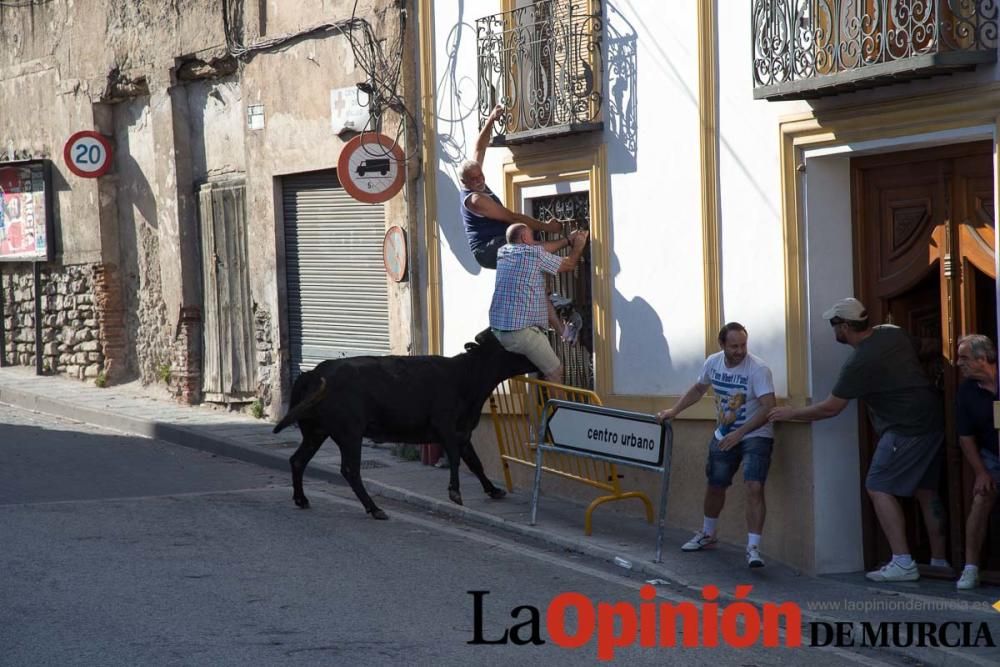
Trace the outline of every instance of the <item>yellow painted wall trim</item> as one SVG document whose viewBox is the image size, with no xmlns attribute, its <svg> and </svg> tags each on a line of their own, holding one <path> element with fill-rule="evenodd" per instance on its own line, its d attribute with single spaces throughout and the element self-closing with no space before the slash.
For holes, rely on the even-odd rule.
<svg viewBox="0 0 1000 667">
<path fill-rule="evenodd" d="M 514 153 L 504 167 L 504 180 L 505 198 L 512 210 L 520 210 L 521 192 L 524 188 L 564 181 L 586 181 L 590 194 L 590 240 L 591 246 L 593 313 L 593 331 L 595 355 L 595 390 L 603 399 L 612 392 L 612 371 L 613 319 L 610 311 L 611 297 L 610 270 L 611 261 L 609 213 L 607 191 L 607 159 L 606 146 L 602 143 L 582 143 L 556 152 L 535 150 Z"/>
<path fill-rule="evenodd" d="M 716 10 L 716 0 L 698 0 L 698 54 L 699 88 L 701 207 L 703 236 L 705 332 L 705 354 L 709 355 L 717 351 L 717 332 L 721 329 L 723 316 L 720 241 L 718 139 L 717 66 L 716 37 L 717 33 Z"/>
<path fill-rule="evenodd" d="M 442 331 L 442 302 L 440 241 L 435 167 L 437 159 L 434 142 L 436 135 L 436 109 L 433 83 L 435 79 L 434 65 L 433 16 L 432 0 L 420 0 L 418 10 L 421 115 L 424 120 L 421 135 L 421 150 L 424 196 L 424 227 L 421 242 L 413 251 L 415 256 L 425 258 L 424 270 L 426 283 L 424 298 L 426 353 L 431 354 L 441 354 L 443 350 Z"/>
<path fill-rule="evenodd" d="M 952 89 L 875 103 L 850 103 L 787 116 L 778 122 L 782 200 L 782 223 L 785 251 L 786 333 L 789 403 L 800 405 L 810 400 L 808 382 L 807 297 L 805 293 L 804 203 L 799 166 L 804 164 L 803 150 L 807 149 L 910 136 L 977 126 L 994 127 L 994 152 L 996 156 L 996 138 L 1000 129 L 997 112 L 1000 107 L 1000 83 L 991 83 L 973 88 Z M 999 170 L 995 165 L 995 180 Z M 1000 183 L 994 186 L 1000 191 Z"/>
</svg>

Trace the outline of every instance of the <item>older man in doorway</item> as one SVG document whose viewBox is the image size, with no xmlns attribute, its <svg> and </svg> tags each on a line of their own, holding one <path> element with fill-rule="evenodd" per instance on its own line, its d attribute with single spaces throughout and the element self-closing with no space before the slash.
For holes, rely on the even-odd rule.
<svg viewBox="0 0 1000 667">
<path fill-rule="evenodd" d="M 770 421 L 813 421 L 837 416 L 855 398 L 864 400 L 879 440 L 868 470 L 865 485 L 880 525 L 890 544 L 893 558 L 887 565 L 866 574 L 869 580 L 881 582 L 915 581 L 921 577 L 908 547 L 904 514 L 897 497 L 917 496 L 928 531 L 933 567 L 950 567 L 945 557 L 944 508 L 937 491 L 943 442 L 943 417 L 941 397 L 929 381 L 920 365 L 915 347 L 907 333 L 893 325 L 870 326 L 866 308 L 855 298 L 845 298 L 821 315 L 830 322 L 837 341 L 855 348 L 842 368 L 831 394 L 821 402 L 803 408 L 783 407 L 771 410 Z"/>
<path fill-rule="evenodd" d="M 960 447 L 974 474 L 972 506 L 966 523 L 965 566 L 956 584 L 957 590 L 969 590 L 978 587 L 980 554 L 989 518 L 997 497 L 997 486 L 1000 481 L 1000 447 L 997 430 L 994 425 L 993 404 L 998 394 L 997 352 L 993 343 L 986 335 L 970 334 L 959 339 L 957 354 L 957 364 L 964 378 L 958 389 L 956 419 Z"/>
</svg>

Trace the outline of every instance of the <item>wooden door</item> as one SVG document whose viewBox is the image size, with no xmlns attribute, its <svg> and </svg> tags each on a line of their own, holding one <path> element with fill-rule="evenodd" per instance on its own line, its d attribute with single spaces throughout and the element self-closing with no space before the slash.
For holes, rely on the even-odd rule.
<svg viewBox="0 0 1000 667">
<path fill-rule="evenodd" d="M 253 310 L 250 288 L 245 203 L 245 184 L 240 181 L 205 183 L 199 189 L 202 261 L 204 332 L 203 342 L 204 364 L 202 388 L 205 400 L 217 402 L 249 402 L 254 399 L 256 388 L 256 345 L 252 320 Z"/>
<path fill-rule="evenodd" d="M 852 161 L 855 255 L 855 278 L 859 297 L 867 306 L 873 323 L 893 322 L 916 337 L 925 370 L 941 393 L 946 419 L 945 469 L 940 488 L 948 514 L 948 556 L 954 566 L 964 562 L 964 522 L 968 512 L 972 479 L 958 447 L 954 421 L 954 398 L 959 376 L 953 364 L 958 338 L 969 332 L 984 333 L 996 339 L 992 142 L 984 142 L 861 158 Z M 889 549 L 867 498 L 863 499 L 863 526 L 866 567 L 874 567 L 889 557 Z M 907 500 L 903 502 L 911 551 L 922 564 L 928 562 L 930 549 L 917 503 Z M 859 426 L 863 480 L 876 439 L 864 412 Z M 999 562 L 985 561 L 987 567 L 1000 568 Z M 988 551 L 1000 555 L 1000 547 Z"/>
</svg>

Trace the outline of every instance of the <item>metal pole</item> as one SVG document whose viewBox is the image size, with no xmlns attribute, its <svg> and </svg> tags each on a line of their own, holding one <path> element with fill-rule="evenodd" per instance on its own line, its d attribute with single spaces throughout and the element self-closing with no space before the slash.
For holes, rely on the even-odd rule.
<svg viewBox="0 0 1000 667">
<path fill-rule="evenodd" d="M 0 367 L 7 367 L 6 346 L 5 305 L 5 295 L 3 287 L 3 277 L 2 268 L 0 268 Z"/>
<path fill-rule="evenodd" d="M 41 268 L 39 262 L 33 263 L 34 275 L 34 292 L 35 346 L 35 365 L 36 375 L 43 375 L 42 336 L 42 311 L 41 302 L 42 296 L 41 283 Z"/>
<path fill-rule="evenodd" d="M 669 485 L 673 435 L 672 430 L 672 425 L 664 421 L 665 437 L 663 464 L 663 474 L 661 486 L 657 532 L 655 558 L 654 562 L 658 563 L 662 563 L 662 548 L 665 523 L 667 500 Z"/>
<path fill-rule="evenodd" d="M 531 512 L 530 525 L 535 526 L 539 498 L 543 458 L 543 449 L 544 435 L 547 431 L 548 411 L 547 406 L 542 408 L 542 415 L 540 429 L 536 436 L 536 467 L 531 500 Z"/>
</svg>

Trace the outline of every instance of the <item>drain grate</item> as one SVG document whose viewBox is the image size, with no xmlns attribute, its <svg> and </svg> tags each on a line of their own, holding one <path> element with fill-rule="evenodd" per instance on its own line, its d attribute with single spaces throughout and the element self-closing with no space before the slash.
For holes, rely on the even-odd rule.
<svg viewBox="0 0 1000 667">
<path fill-rule="evenodd" d="M 384 468 L 388 467 L 388 464 L 379 461 L 371 460 L 362 460 L 361 465 L 361 470 L 369 469 L 373 469 Z"/>
</svg>

